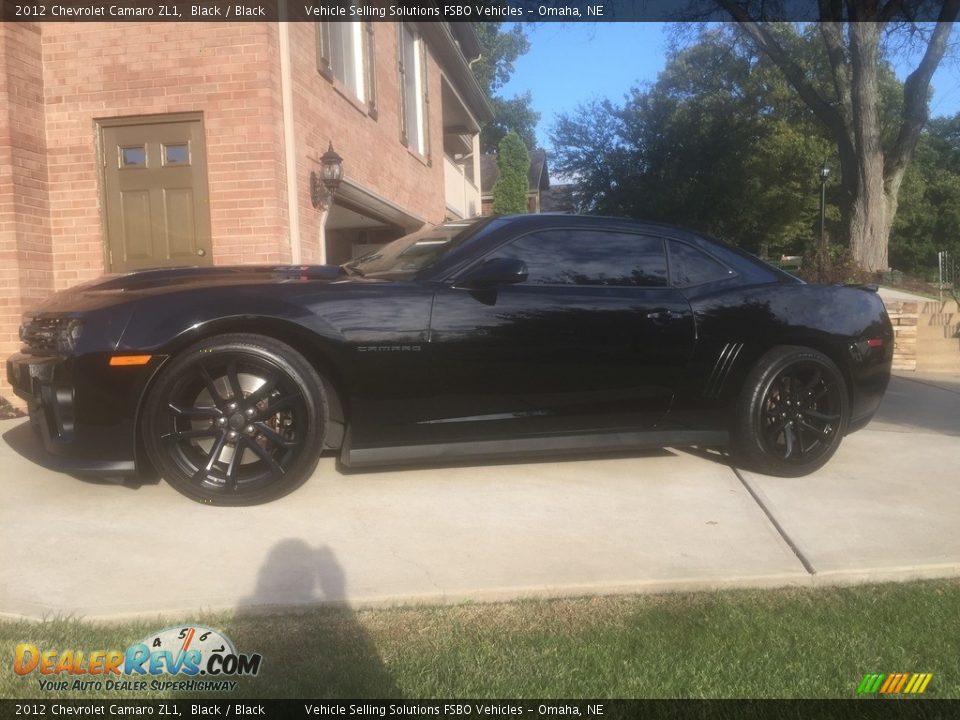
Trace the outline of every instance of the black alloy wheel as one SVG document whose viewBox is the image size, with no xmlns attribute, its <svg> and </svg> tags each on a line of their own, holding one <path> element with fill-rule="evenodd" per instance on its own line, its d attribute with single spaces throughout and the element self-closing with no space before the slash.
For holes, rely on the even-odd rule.
<svg viewBox="0 0 960 720">
<path fill-rule="evenodd" d="M 768 474 L 789 477 L 808 474 L 825 464 L 836 451 L 846 431 L 849 421 L 849 401 L 848 390 L 841 371 L 827 356 L 815 350 L 799 347 L 778 347 L 766 354 L 748 376 L 738 406 L 734 434 L 735 448 L 744 467 Z"/>
<path fill-rule="evenodd" d="M 321 380 L 310 364 L 292 348 L 271 338 L 257 335 L 235 334 L 214 337 L 198 343 L 176 356 L 164 370 L 150 394 L 143 414 L 142 431 L 147 453 L 161 475 L 178 491 L 197 501 L 217 505 L 253 505 L 274 499 L 298 487 L 315 468 L 322 445 L 328 410 Z"/>
</svg>

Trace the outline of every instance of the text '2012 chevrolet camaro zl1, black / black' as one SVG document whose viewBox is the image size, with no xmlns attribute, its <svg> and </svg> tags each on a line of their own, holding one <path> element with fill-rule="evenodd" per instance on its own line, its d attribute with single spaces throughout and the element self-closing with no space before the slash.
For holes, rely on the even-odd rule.
<svg viewBox="0 0 960 720">
<path fill-rule="evenodd" d="M 183 494 L 202 502 L 227 505 L 257 504 L 290 492 L 312 474 L 322 449 L 338 450 L 345 467 L 668 446 L 729 446 L 736 463 L 769 474 L 794 477 L 814 471 L 834 454 L 844 435 L 868 423 L 882 399 L 890 374 L 894 335 L 882 302 L 870 288 L 808 285 L 741 251 L 671 226 L 608 218 L 540 215 L 476 220 L 430 227 L 343 266 L 174 268 L 105 277 L 60 293 L 23 318 L 23 351 L 7 360 L 8 380 L 26 402 L 47 449 L 74 471 L 122 474 L 153 468 Z"/>
</svg>

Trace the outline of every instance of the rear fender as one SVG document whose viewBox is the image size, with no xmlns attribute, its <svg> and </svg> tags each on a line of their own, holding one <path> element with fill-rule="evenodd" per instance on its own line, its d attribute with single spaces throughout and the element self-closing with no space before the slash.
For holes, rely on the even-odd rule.
<svg viewBox="0 0 960 720">
<path fill-rule="evenodd" d="M 697 318 L 704 365 L 708 365 L 727 343 L 742 343 L 742 348 L 728 373 L 719 401 L 727 406 L 736 398 L 748 373 L 766 352 L 780 345 L 795 345 L 813 348 L 830 357 L 842 371 L 849 389 L 854 419 L 876 409 L 888 381 L 893 347 L 892 327 L 881 299 L 867 288 L 851 286 L 787 285 L 767 285 L 728 292 L 693 302 Z M 878 348 L 866 348 L 864 341 L 870 338 L 882 338 L 883 346 Z"/>
</svg>

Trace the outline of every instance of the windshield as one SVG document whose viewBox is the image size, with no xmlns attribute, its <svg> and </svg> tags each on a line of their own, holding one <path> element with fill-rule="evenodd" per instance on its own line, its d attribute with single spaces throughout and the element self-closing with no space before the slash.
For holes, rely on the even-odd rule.
<svg viewBox="0 0 960 720">
<path fill-rule="evenodd" d="M 357 271 L 363 275 L 380 274 L 415 273 L 435 263 L 445 254 L 457 246 L 472 233 L 468 232 L 476 225 L 476 220 L 472 220 L 427 227 L 398 239 L 371 253 L 358 259 L 344 264 L 345 269 Z"/>
</svg>

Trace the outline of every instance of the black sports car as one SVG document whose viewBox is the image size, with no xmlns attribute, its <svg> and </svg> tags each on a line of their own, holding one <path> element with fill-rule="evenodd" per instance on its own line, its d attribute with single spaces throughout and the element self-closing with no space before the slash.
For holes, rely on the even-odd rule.
<svg viewBox="0 0 960 720">
<path fill-rule="evenodd" d="M 453 223 L 421 230 L 345 266 L 173 268 L 104 277 L 58 294 L 23 319 L 23 351 L 7 360 L 8 380 L 24 400 L 48 450 L 75 472 L 133 473 L 151 467 L 194 501 L 228 505 L 256 504 L 286 494 L 310 476 L 323 449 L 339 450 L 342 465 L 353 467 L 468 458 L 570 453 L 670 445 L 730 445 L 736 462 L 769 474 L 795 476 L 814 471 L 832 456 L 845 434 L 868 423 L 882 399 L 890 374 L 894 335 L 883 305 L 872 288 L 808 285 L 746 253 L 676 227 L 610 218 L 530 215 Z"/>
</svg>

